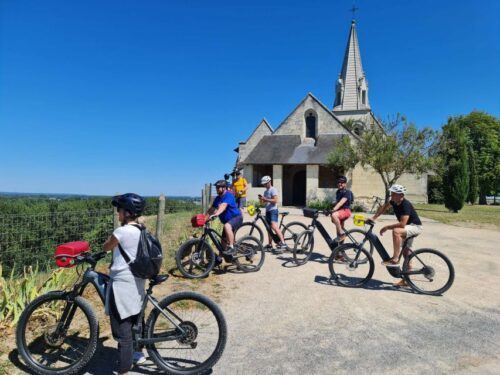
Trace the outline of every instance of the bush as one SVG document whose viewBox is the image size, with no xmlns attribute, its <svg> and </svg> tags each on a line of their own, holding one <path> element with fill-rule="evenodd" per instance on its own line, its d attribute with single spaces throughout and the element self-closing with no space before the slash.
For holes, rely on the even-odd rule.
<svg viewBox="0 0 500 375">
<path fill-rule="evenodd" d="M 329 200 L 325 200 L 327 199 L 323 200 L 313 200 L 308 202 L 307 207 L 315 209 L 322 210 L 331 209 L 332 207 L 332 202 Z"/>
</svg>

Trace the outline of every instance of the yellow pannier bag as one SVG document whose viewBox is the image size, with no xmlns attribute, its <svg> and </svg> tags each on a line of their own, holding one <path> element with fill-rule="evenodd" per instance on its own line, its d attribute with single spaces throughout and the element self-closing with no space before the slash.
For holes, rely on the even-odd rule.
<svg viewBox="0 0 500 375">
<path fill-rule="evenodd" d="M 353 217 L 354 225 L 359 226 L 364 226 L 365 224 L 365 216 L 362 214 L 355 214 Z"/>
</svg>

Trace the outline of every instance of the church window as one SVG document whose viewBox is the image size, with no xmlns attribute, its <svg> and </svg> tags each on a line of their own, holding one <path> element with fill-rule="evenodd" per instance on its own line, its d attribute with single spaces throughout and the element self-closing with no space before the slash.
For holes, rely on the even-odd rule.
<svg viewBox="0 0 500 375">
<path fill-rule="evenodd" d="M 341 175 L 343 175 L 343 172 L 341 168 L 334 168 L 326 166 L 320 165 L 319 167 L 319 171 L 318 188 L 336 188 L 336 179 Z"/>
<path fill-rule="evenodd" d="M 316 139 L 317 127 L 317 119 L 315 115 L 311 112 L 306 116 L 306 138 L 312 138 Z"/>
<path fill-rule="evenodd" d="M 366 90 L 362 90 L 362 104 L 365 105 L 366 105 Z"/>
<path fill-rule="evenodd" d="M 273 177 L 273 165 L 253 165 L 253 177 L 252 186 L 255 187 L 260 187 L 261 185 L 261 181 L 262 177 L 266 176 L 266 175 L 271 177 L 272 179 Z"/>
</svg>

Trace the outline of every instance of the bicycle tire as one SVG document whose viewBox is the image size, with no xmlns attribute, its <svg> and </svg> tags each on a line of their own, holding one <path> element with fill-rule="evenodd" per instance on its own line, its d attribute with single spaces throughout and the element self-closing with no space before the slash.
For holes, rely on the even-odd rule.
<svg viewBox="0 0 500 375">
<path fill-rule="evenodd" d="M 254 272 L 259 271 L 263 264 L 265 260 L 265 252 L 261 242 L 256 239 L 258 238 L 251 236 L 246 236 L 239 239 L 235 244 L 236 253 L 233 261 L 237 268 L 244 272 Z M 257 264 L 252 263 L 257 259 Z"/>
<path fill-rule="evenodd" d="M 358 233 L 362 235 L 364 238 L 366 235 L 366 231 L 362 229 L 358 229 L 354 228 L 355 229 L 348 230 L 347 232 L 352 235 L 352 233 Z M 366 247 L 366 244 L 369 244 L 369 249 L 364 248 L 370 253 L 370 254 L 373 258 L 373 254 L 374 246 L 370 240 L 366 240 L 368 241 L 364 243 Z M 359 243 L 361 242 L 353 243 L 355 242 L 350 242 L 351 241 L 351 240 L 347 234 L 343 244 L 347 244 L 351 243 L 357 245 L 361 244 Z M 367 258 L 363 257 L 364 258 L 359 261 L 364 261 L 364 262 L 368 261 Z M 348 240 L 349 242 L 344 242 Z"/>
<path fill-rule="evenodd" d="M 224 350 L 227 340 L 227 326 L 225 318 L 220 308 L 210 299 L 200 294 L 192 292 L 179 292 L 166 297 L 159 302 L 159 306 L 163 309 L 172 304 L 181 301 L 181 306 L 184 301 L 185 306 L 189 306 L 189 301 L 197 301 L 201 303 L 212 312 L 216 320 L 218 328 L 218 338 L 216 347 L 207 360 L 206 360 L 199 365 L 189 369 L 180 369 L 165 361 L 163 357 L 159 354 L 155 344 L 148 345 L 147 349 L 149 356 L 156 365 L 168 374 L 175 375 L 187 375 L 200 374 L 204 373 L 213 367 L 220 358 Z M 153 338 L 155 325 L 160 314 L 159 310 L 155 308 L 151 312 L 147 320 L 145 330 L 147 338 Z M 179 311 L 173 311 L 179 316 Z"/>
<path fill-rule="evenodd" d="M 205 241 L 199 238 L 194 238 L 185 242 L 181 245 L 176 253 L 176 263 L 177 267 L 183 276 L 190 279 L 197 279 L 206 277 L 214 267 L 215 261 L 215 253 L 209 244 Z M 202 241 L 206 254 L 203 257 L 198 254 L 199 260 L 193 260 L 193 254 L 192 249 L 197 250 Z M 193 273 L 193 267 L 201 270 L 201 273 L 197 274 Z M 208 262 L 203 266 L 199 265 L 204 261 L 205 257 Z M 189 257 L 187 261 L 185 257 Z M 190 254 L 187 254 L 188 250 Z M 195 263 L 198 261 L 201 263 Z"/>
<path fill-rule="evenodd" d="M 343 244 L 345 245 L 338 246 L 332 253 L 328 261 L 328 265 L 332 278 L 339 284 L 346 287 L 361 287 L 367 283 L 372 278 L 374 271 L 374 263 L 373 259 L 366 249 L 360 248 L 353 244 Z M 355 252 L 359 251 L 363 252 L 365 258 L 368 259 L 368 271 L 364 277 L 355 277 L 352 275 L 346 274 L 339 272 L 345 269 L 350 272 L 354 272 L 358 268 L 357 264 L 366 265 L 366 261 L 361 263 L 352 264 L 355 256 L 346 256 L 344 255 L 351 251 Z M 334 269 L 338 266 L 337 270 Z"/>
<path fill-rule="evenodd" d="M 36 310 L 43 304 L 52 301 L 69 301 L 68 293 L 63 291 L 50 292 L 38 297 L 26 306 L 21 315 L 16 330 L 16 343 L 19 354 L 25 363 L 31 370 L 37 374 L 46 375 L 57 375 L 76 374 L 81 372 L 88 364 L 94 355 L 97 347 L 99 333 L 98 331 L 99 327 L 96 315 L 89 303 L 84 298 L 79 296 L 75 298 L 73 302 L 82 310 L 89 324 L 89 344 L 80 358 L 71 366 L 58 369 L 50 369 L 36 362 L 30 353 L 26 340 L 26 330 L 29 319 Z M 43 340 L 46 341 L 45 334 Z"/>
<path fill-rule="evenodd" d="M 414 251 L 410 254 L 403 264 L 403 277 L 409 286 L 416 291 L 423 294 L 430 295 L 441 295 L 447 291 L 452 285 L 454 281 L 455 273 L 453 265 L 449 259 L 444 254 L 437 250 L 425 248 Z M 442 259 L 446 265 L 448 269 L 449 275 L 446 281 L 443 286 L 437 289 L 433 290 L 425 290 L 418 286 L 416 282 L 418 274 L 416 275 L 405 275 L 404 272 L 407 272 L 409 265 L 412 260 L 422 263 L 423 262 L 419 259 L 419 255 L 421 259 L 424 253 L 433 254 L 438 257 Z M 431 277 L 435 275 L 435 269 L 431 267 L 433 273 Z M 427 276 L 423 275 L 428 279 Z"/>
<path fill-rule="evenodd" d="M 264 240 L 264 235 L 262 230 L 256 223 L 252 222 L 245 222 L 236 230 L 235 235 L 235 241 L 236 241 L 246 236 L 251 236 L 256 237 L 262 244 Z"/>
<path fill-rule="evenodd" d="M 298 235 L 298 236 L 293 249 L 293 259 L 294 263 L 298 265 L 302 265 L 306 263 L 310 259 L 314 246 L 314 231 L 307 229 Z"/>
<path fill-rule="evenodd" d="M 308 229 L 306 225 L 300 222 L 294 221 L 286 224 L 283 228 L 282 232 L 285 242 L 288 251 L 293 251 L 294 246 L 299 234 Z M 312 240 L 314 244 L 314 237 Z"/>
</svg>

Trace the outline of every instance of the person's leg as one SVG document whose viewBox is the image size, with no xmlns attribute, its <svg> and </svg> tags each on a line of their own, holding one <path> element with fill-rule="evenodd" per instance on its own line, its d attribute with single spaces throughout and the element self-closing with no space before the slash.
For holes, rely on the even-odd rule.
<svg viewBox="0 0 500 375">
<path fill-rule="evenodd" d="M 399 258 L 401 247 L 403 241 L 406 237 L 406 230 L 403 228 L 396 228 L 392 230 L 393 244 L 393 255 L 392 260 L 393 262 L 397 262 Z"/>
<path fill-rule="evenodd" d="M 110 319 L 113 337 L 118 342 L 119 362 L 119 368 L 118 370 L 120 374 L 126 374 L 132 368 L 134 351 L 133 344 L 132 327 L 138 316 L 132 316 L 125 319 L 121 319 L 118 312 L 114 298 L 113 291 L 111 291 L 110 298 Z"/>
<path fill-rule="evenodd" d="M 284 238 L 282 233 L 279 227 L 279 225 L 277 221 L 272 221 L 271 223 L 271 227 L 274 232 L 276 233 L 279 238 L 281 243 L 283 244 L 284 242 Z"/>
<path fill-rule="evenodd" d="M 265 219 L 268 224 L 272 229 L 272 217 L 271 212 L 268 212 L 266 211 Z M 273 241 L 271 233 L 268 232 L 268 247 L 271 248 L 273 247 Z"/>
<path fill-rule="evenodd" d="M 230 223 L 228 221 L 225 225 L 224 223 L 224 229 L 225 239 L 229 247 L 233 247 L 234 243 L 234 236 L 233 229 Z"/>
<path fill-rule="evenodd" d="M 341 222 L 339 216 L 340 216 L 338 211 L 333 213 L 332 212 L 331 219 L 333 224 L 335 225 L 336 229 L 337 237 L 339 237 L 343 234 Z"/>
</svg>

